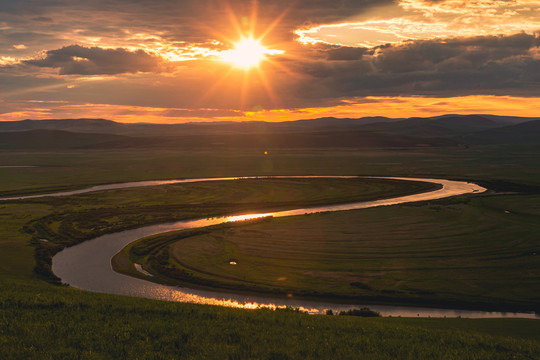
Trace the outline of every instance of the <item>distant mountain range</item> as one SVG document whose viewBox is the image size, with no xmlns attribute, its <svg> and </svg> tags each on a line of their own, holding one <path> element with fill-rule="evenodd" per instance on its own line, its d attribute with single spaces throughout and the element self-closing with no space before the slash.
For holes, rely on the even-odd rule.
<svg viewBox="0 0 540 360">
<path fill-rule="evenodd" d="M 323 118 L 275 123 L 267 122 L 222 122 L 177 124 L 121 123 L 103 119 L 71 119 L 7 121 L 0 121 L 0 149 L 39 149 L 138 148 L 265 148 L 382 148 L 492 144 L 509 144 L 540 143 L 540 118 L 509 117 L 489 115 L 446 115 L 429 118 L 413 118 L 399 119 L 382 117 L 346 118 Z"/>
</svg>

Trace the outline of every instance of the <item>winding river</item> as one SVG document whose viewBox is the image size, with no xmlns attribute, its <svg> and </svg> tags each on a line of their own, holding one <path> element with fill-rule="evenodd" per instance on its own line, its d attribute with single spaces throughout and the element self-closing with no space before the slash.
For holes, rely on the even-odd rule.
<svg viewBox="0 0 540 360">
<path fill-rule="evenodd" d="M 278 217 L 300 215 L 321 212 L 350 210 L 436 199 L 465 194 L 480 193 L 487 189 L 471 183 L 438 179 L 391 177 L 384 178 L 409 181 L 423 181 L 443 185 L 440 189 L 424 193 L 374 201 L 312 207 L 274 212 L 193 220 L 146 226 L 136 229 L 104 235 L 63 250 L 54 256 L 52 263 L 53 272 L 65 283 L 73 287 L 90 291 L 155 299 L 245 308 L 272 308 L 289 306 L 314 314 L 323 313 L 327 310 L 340 311 L 366 306 L 379 312 L 384 316 L 421 317 L 459 317 L 478 318 L 501 317 L 540 318 L 538 314 L 475 311 L 361 304 L 338 304 L 289 298 L 276 298 L 192 289 L 181 287 L 163 285 L 117 273 L 112 269 L 111 259 L 128 244 L 141 238 L 166 232 L 208 226 L 233 221 L 269 216 Z M 24 196 L 9 199 L 27 199 L 48 196 L 66 196 L 96 191 L 134 187 L 206 181 L 231 181 L 241 178 L 210 178 L 175 180 L 132 182 L 97 186 L 85 189 L 48 194 Z M 355 178 L 355 176 L 275 176 L 270 178 Z M 243 177 L 240 179 L 255 179 L 258 177 Z"/>
</svg>

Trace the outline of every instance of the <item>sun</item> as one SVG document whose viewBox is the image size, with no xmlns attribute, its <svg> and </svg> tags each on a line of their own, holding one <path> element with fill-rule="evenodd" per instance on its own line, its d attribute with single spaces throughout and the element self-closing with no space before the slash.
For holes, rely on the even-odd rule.
<svg viewBox="0 0 540 360">
<path fill-rule="evenodd" d="M 272 87 L 274 80 L 269 74 L 280 73 L 294 74 L 284 64 L 282 55 L 287 51 L 274 48 L 284 44 L 275 42 L 279 37 L 275 38 L 270 35 L 273 30 L 288 13 L 292 5 L 286 8 L 268 24 L 263 28 L 257 26 L 258 0 L 250 1 L 252 7 L 250 15 L 237 16 L 228 2 L 230 0 L 223 0 L 224 7 L 233 28 L 225 32 L 214 31 L 215 44 L 220 46 L 210 53 L 210 59 L 230 65 L 228 70 L 222 71 L 222 76 L 217 79 L 206 93 L 198 100 L 202 103 L 218 89 L 224 87 L 239 88 L 240 92 L 238 105 L 240 109 L 252 109 L 262 108 L 260 97 L 257 103 L 248 108 L 246 104 L 250 103 L 247 98 L 254 98 L 260 94 L 261 87 L 274 107 L 280 102 Z M 224 69 L 220 64 L 216 69 Z"/>
<path fill-rule="evenodd" d="M 261 41 L 250 38 L 244 38 L 235 44 L 235 48 L 233 49 L 222 52 L 221 56 L 223 60 L 231 62 L 236 66 L 241 68 L 248 69 L 256 66 L 269 55 L 281 54 L 284 51 L 278 50 L 268 49 L 259 42 Z"/>
</svg>

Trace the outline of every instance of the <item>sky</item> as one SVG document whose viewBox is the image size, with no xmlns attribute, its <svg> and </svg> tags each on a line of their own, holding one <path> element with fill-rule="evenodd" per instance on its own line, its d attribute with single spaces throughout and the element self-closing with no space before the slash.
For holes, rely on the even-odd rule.
<svg viewBox="0 0 540 360">
<path fill-rule="evenodd" d="M 0 120 L 75 118 L 103 118 L 124 122 L 174 123 L 204 121 L 244 121 L 251 120 L 282 121 L 330 116 L 341 117 L 383 116 L 401 117 L 483 113 L 518 116 L 540 116 L 540 0 L 266 0 L 0 0 Z"/>
</svg>

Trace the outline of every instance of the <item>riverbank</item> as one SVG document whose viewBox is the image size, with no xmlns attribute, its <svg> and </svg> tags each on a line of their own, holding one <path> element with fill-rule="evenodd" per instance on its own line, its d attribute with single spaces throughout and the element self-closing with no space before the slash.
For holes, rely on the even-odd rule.
<svg viewBox="0 0 540 360">
<path fill-rule="evenodd" d="M 116 279 L 115 277 L 108 269 L 107 260 L 122 248 L 122 245 L 115 245 L 113 249 L 105 251 L 104 247 L 108 247 L 114 242 L 119 241 L 125 245 L 138 238 L 152 234 L 179 228 L 189 228 L 198 227 L 202 225 L 212 225 L 206 221 L 195 221 L 191 223 L 187 222 L 179 223 L 178 225 L 172 224 L 162 227 L 140 229 L 131 233 L 126 232 L 122 234 L 118 234 L 104 237 L 100 241 L 99 246 L 91 245 L 92 241 L 85 245 L 98 247 L 100 256 L 103 255 L 101 260 L 92 265 L 92 272 L 88 273 L 85 269 L 84 265 L 79 269 L 65 268 L 60 264 L 55 272 L 60 271 L 63 275 L 64 280 L 72 285 L 95 291 L 104 291 L 118 293 L 116 288 L 115 282 L 121 283 L 123 287 L 129 289 L 127 293 L 140 294 L 136 296 L 148 296 L 152 297 L 151 293 L 158 293 L 159 298 L 167 298 L 163 293 L 169 291 L 159 287 L 151 290 L 151 284 L 129 283 L 129 286 L 124 282 L 128 281 L 125 277 Z M 357 286 L 357 282 L 346 284 L 362 290 L 372 290 L 379 293 L 376 296 L 364 295 L 359 296 L 363 299 L 379 302 L 424 305 L 432 305 L 439 302 L 443 306 L 453 307 L 457 304 L 463 307 L 472 308 L 476 308 L 483 307 L 489 309 L 509 310 L 507 308 L 532 310 L 527 303 L 519 304 L 514 302 L 494 301 L 492 305 L 487 301 L 477 301 L 463 300 L 452 298 L 440 298 L 430 299 L 429 295 L 433 293 L 426 290 L 413 289 L 409 294 L 413 294 L 415 298 L 407 298 L 402 295 L 407 294 L 402 291 L 391 291 L 372 289 L 364 284 L 360 283 L 361 286 Z M 88 256 L 89 251 L 96 252 L 91 250 L 91 248 L 81 248 L 85 250 L 73 250 L 78 256 L 78 261 L 68 260 L 71 255 L 65 255 L 67 260 L 59 260 L 61 263 L 67 261 L 71 263 L 83 264 L 89 261 L 92 255 Z M 108 278 L 112 283 L 104 285 L 104 281 L 93 282 L 92 276 L 98 279 Z M 337 294 L 318 292 L 319 296 L 331 297 L 335 298 Z M 303 293 L 296 291 L 294 295 L 309 296 L 314 292 L 310 293 L 311 288 L 306 292 Z M 171 295 L 171 300 L 182 298 L 182 294 L 175 293 Z M 338 297 L 347 298 L 354 298 L 358 299 L 359 295 L 351 296 L 344 296 L 339 293 Z M 167 236 L 161 236 L 156 240 L 161 241 L 169 242 Z M 242 290 L 252 291 L 254 288 L 237 286 Z M 85 278 L 82 283 L 78 280 L 78 276 L 73 274 L 83 274 L 81 278 Z M 227 220 L 213 219 L 214 223 L 218 223 Z M 208 300 L 202 300 L 197 297 L 196 302 L 203 302 Z M 337 263 L 331 259 L 328 259 L 330 264 Z M 470 192 L 477 191 L 470 188 Z M 386 219 L 389 217 L 381 217 L 381 219 Z M 291 212 L 283 212 L 287 215 Z M 96 274 L 98 267 L 100 272 Z M 104 271 L 108 274 L 100 274 Z M 227 266 L 231 265 L 227 261 Z M 413 198 L 408 201 L 414 201 Z M 138 289 L 139 285 L 143 287 Z"/>
<path fill-rule="evenodd" d="M 425 182 L 409 182 L 364 178 L 335 176 L 315 178 L 309 177 L 245 179 L 231 178 L 187 179 L 172 185 L 171 180 L 136 183 L 102 185 L 98 187 L 107 191 L 95 191 L 96 187 L 69 192 L 62 192 L 52 197 L 47 194 L 33 196 L 25 199 L 4 201 L 8 204 L 40 204 L 54 207 L 48 214 L 29 221 L 24 225 L 23 230 L 34 237 L 30 240 L 36 249 L 36 272 L 48 281 L 59 282 L 50 271 L 52 256 L 64 248 L 108 233 L 137 228 L 145 224 L 149 225 L 189 219 L 214 217 L 226 214 L 240 214 L 252 211 L 271 211 L 301 207 L 316 206 L 335 203 L 350 203 L 356 201 L 366 201 L 436 190 L 438 186 Z"/>
<path fill-rule="evenodd" d="M 129 245 L 118 255 L 141 264 L 153 274 L 152 281 L 190 287 L 213 288 L 251 294 L 263 293 L 278 297 L 292 294 L 298 298 L 312 298 L 363 304 L 394 304 L 419 306 L 502 311 L 538 311 L 536 262 L 534 234 L 535 205 L 540 199 L 511 196 L 483 196 L 478 198 L 441 200 L 432 204 L 418 204 L 332 214 L 324 214 L 291 218 L 276 218 L 247 224 L 224 224 L 196 231 L 182 231 L 149 238 Z M 117 269 L 133 276 L 145 277 L 125 262 Z M 394 218 L 391 228 L 383 219 Z M 419 231 L 410 231 L 414 223 Z"/>
</svg>

